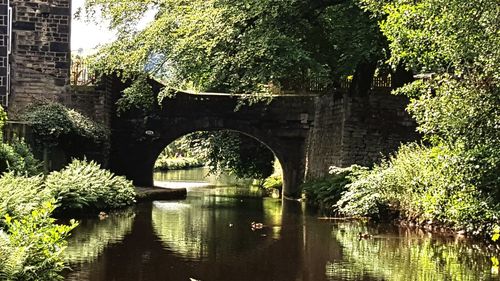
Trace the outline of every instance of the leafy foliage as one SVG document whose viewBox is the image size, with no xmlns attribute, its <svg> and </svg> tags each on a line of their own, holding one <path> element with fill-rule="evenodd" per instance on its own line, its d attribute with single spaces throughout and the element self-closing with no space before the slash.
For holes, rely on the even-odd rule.
<svg viewBox="0 0 500 281">
<path fill-rule="evenodd" d="M 58 205 L 57 212 L 72 211 L 98 211 L 106 209 L 112 209 L 121 208 L 132 204 L 135 200 L 135 192 L 134 187 L 130 181 L 121 176 L 117 176 L 107 170 L 101 169 L 100 165 L 92 161 L 80 160 L 74 159 L 67 167 L 60 171 L 54 171 L 47 176 L 45 183 L 51 194 L 57 199 Z"/>
<path fill-rule="evenodd" d="M 263 186 L 266 189 L 276 189 L 281 190 L 283 185 L 282 176 L 281 174 L 273 174 L 265 179 Z"/>
<path fill-rule="evenodd" d="M 147 78 L 144 74 L 135 79 L 131 86 L 127 88 L 123 91 L 123 95 L 118 99 L 116 103 L 117 107 L 117 112 L 119 115 L 124 112 L 134 109 L 142 110 L 145 113 L 149 112 L 152 108 L 155 102 L 155 97 L 151 85 L 147 82 Z"/>
<path fill-rule="evenodd" d="M 239 178 L 243 178 L 264 179 L 272 174 L 274 169 L 273 163 L 274 161 L 274 154 L 265 145 L 254 139 L 236 132 L 226 131 L 218 131 L 220 132 L 209 133 L 208 148 L 208 153 L 207 158 L 211 173 L 218 173 L 219 171 L 228 170 Z"/>
<path fill-rule="evenodd" d="M 466 162 L 464 169 L 475 169 L 468 181 L 484 191 L 496 192 L 496 187 L 500 181 L 498 174 L 500 167 L 500 130 L 500 94 L 498 69 L 500 69 L 500 30 L 498 2 L 494 0 L 474 1 L 476 2 L 429 0 L 416 2 L 406 1 L 380 1 L 362 0 L 366 8 L 380 15 L 382 32 L 389 38 L 392 55 L 391 60 L 394 64 L 403 63 L 417 72 L 433 72 L 429 78 L 408 85 L 397 92 L 413 96 L 409 109 L 419 124 L 418 129 L 436 145 L 445 144 L 451 149 L 461 152 Z"/>
<path fill-rule="evenodd" d="M 46 103 L 36 105 L 28 109 L 24 114 L 24 119 L 30 122 L 36 140 L 44 145 L 50 146 L 54 146 L 60 143 L 68 144 L 74 142 L 74 138 L 82 138 L 97 144 L 101 144 L 108 141 L 109 134 L 108 130 L 101 125 L 93 121 L 76 111 L 57 103 Z"/>
<path fill-rule="evenodd" d="M 412 98 L 408 108 L 418 122 L 418 130 L 423 133 L 430 146 L 412 145 L 402 147 L 396 156 L 363 175 L 351 185 L 339 203 L 342 211 L 348 214 L 372 214 L 382 212 L 378 207 L 383 206 L 400 211 L 403 217 L 417 221 L 434 220 L 475 233 L 492 233 L 499 220 L 498 216 L 500 197 L 498 189 L 500 164 L 500 98 L 498 69 L 500 69 L 500 24 L 498 20 L 500 13 L 498 2 L 494 0 L 475 1 L 445 0 L 401 1 L 397 0 L 360 0 L 364 8 L 377 15 L 382 33 L 389 39 L 391 55 L 390 61 L 394 66 L 402 64 L 418 73 L 428 73 L 424 79 L 416 81 L 396 91 Z"/>
<path fill-rule="evenodd" d="M 3 107 L 1 105 L 0 107 L 0 135 L 3 135 L 3 128 L 7 120 L 7 114 Z"/>
<path fill-rule="evenodd" d="M 207 158 L 208 149 L 206 144 L 207 138 L 206 134 L 202 132 L 196 132 L 189 134 L 182 137 L 169 144 L 161 153 L 155 163 L 155 170 L 168 170 L 181 169 L 204 166 Z"/>
<path fill-rule="evenodd" d="M 155 167 L 154 165 L 155 170 L 159 170 L 163 171 L 168 170 L 174 170 L 192 168 L 197 167 L 201 167 L 204 165 L 204 161 L 200 159 L 188 157 L 169 158 L 165 157 L 159 157 L 155 163 Z"/>
<path fill-rule="evenodd" d="M 194 132 L 177 139 L 171 143 L 161 152 L 160 157 L 166 158 L 170 158 L 183 157 L 204 159 L 206 158 L 207 150 L 208 132 Z"/>
<path fill-rule="evenodd" d="M 7 214 L 14 218 L 20 218 L 28 216 L 34 210 L 40 206 L 51 198 L 50 193 L 44 188 L 42 176 L 29 177 L 25 176 L 19 176 L 12 172 L 9 172 L 0 177 L 0 218 L 2 218 Z M 0 227 L 5 224 L 4 220 L 0 219 Z"/>
<path fill-rule="evenodd" d="M 102 49 L 97 60 L 97 67 L 109 71 L 117 69 L 139 72 L 145 70 L 160 75 L 169 80 L 170 87 L 245 93 L 257 93 L 281 84 L 293 83 L 295 87 L 303 87 L 305 78 L 324 77 L 331 82 L 341 76 L 352 73 L 359 64 L 376 61 L 383 56 L 384 41 L 374 20 L 370 18 L 351 1 L 320 1 L 288 0 L 284 1 L 260 0 L 233 1 L 219 0 L 178 1 L 174 0 L 137 2 L 132 0 L 121 1 L 109 0 L 87 0 L 85 11 L 87 15 L 96 17 L 97 12 L 110 22 L 110 27 L 118 32 L 118 40 Z M 138 23 L 148 11 L 155 13 L 154 20 L 143 29 L 139 30 Z"/>
<path fill-rule="evenodd" d="M 431 221 L 436 221 L 451 227 L 465 230 L 471 233 L 486 233 L 493 230 L 499 218 L 500 207 L 495 202 L 491 194 L 480 191 L 472 184 L 467 182 L 468 172 L 464 167 L 464 160 L 458 152 L 442 147 L 427 147 L 410 143 L 400 148 L 397 155 L 391 157 L 389 161 L 375 167 L 370 171 L 363 172 L 352 183 L 347 186 L 348 190 L 343 194 L 337 205 L 342 213 L 348 215 L 362 215 L 377 216 L 382 214 L 388 209 L 398 210 L 403 218 L 420 223 Z"/>
<path fill-rule="evenodd" d="M 338 212 L 336 203 L 338 202 L 343 192 L 347 190 L 346 186 L 358 175 L 367 169 L 360 166 L 354 165 L 347 168 L 343 168 L 331 167 L 330 175 L 323 178 L 307 182 L 302 185 L 304 194 L 307 200 L 307 203 L 318 207 L 324 212 L 330 215 L 335 214 Z"/>
<path fill-rule="evenodd" d="M 52 201 L 48 201 L 34 209 L 26 215 L 18 218 L 13 218 L 7 214 L 4 218 L 6 223 L 7 233 L 0 229 L 0 276 L 2 280 L 15 281 L 62 280 L 60 273 L 64 268 L 64 265 L 62 253 L 66 245 L 66 239 L 69 235 L 70 231 L 78 225 L 73 221 L 68 225 L 61 225 L 55 224 L 55 219 L 51 218 L 50 216 L 55 207 Z"/>
<path fill-rule="evenodd" d="M 20 175 L 24 174 L 32 176 L 36 175 L 41 173 L 41 165 L 40 161 L 36 159 L 28 146 L 22 141 L 16 141 L 11 144 L 4 143 L 0 143 L 0 173 L 10 171 Z"/>
</svg>

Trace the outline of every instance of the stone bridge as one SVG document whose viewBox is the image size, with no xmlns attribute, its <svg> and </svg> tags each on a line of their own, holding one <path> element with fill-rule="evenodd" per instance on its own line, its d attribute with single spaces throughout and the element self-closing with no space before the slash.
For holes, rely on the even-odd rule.
<svg viewBox="0 0 500 281">
<path fill-rule="evenodd" d="M 153 170 L 154 164 L 161 151 L 170 143 L 182 136 L 197 131 L 226 130 L 236 131 L 252 137 L 266 145 L 275 155 L 279 160 L 283 169 L 284 195 L 288 197 L 295 197 L 300 196 L 299 186 L 304 177 L 307 142 L 314 116 L 314 96 L 282 96 L 276 97 L 269 103 L 262 102 L 251 106 L 243 106 L 238 110 L 234 110 L 238 104 L 238 97 L 226 94 L 201 93 L 197 94 L 179 92 L 172 98 L 166 98 L 160 107 L 155 108 L 154 112 L 146 116 L 137 112 L 131 112 L 114 120 L 112 128 L 112 142 L 110 160 L 110 168 L 117 173 L 122 174 L 133 180 L 136 185 L 153 186 Z"/>
<path fill-rule="evenodd" d="M 250 106 L 244 105 L 236 111 L 239 100 L 238 96 L 226 94 L 177 92 L 172 98 L 165 98 L 162 103 L 147 114 L 138 110 L 127 112 L 119 117 L 111 113 L 110 125 L 112 130 L 109 166 L 112 171 L 124 175 L 133 180 L 136 185 L 145 186 L 152 186 L 154 164 L 161 151 L 170 143 L 182 136 L 196 131 L 229 130 L 240 132 L 256 139 L 264 144 L 275 154 L 283 168 L 283 197 L 294 198 L 300 197 L 300 184 L 307 178 L 313 179 L 327 174 L 329 165 L 346 166 L 353 164 L 371 165 L 383 156 L 396 150 L 401 143 L 416 138 L 414 123 L 404 109 L 407 102 L 404 98 L 390 95 L 387 90 L 382 91 L 372 88 L 366 96 L 354 96 L 339 90 L 325 95 L 276 95 L 269 103 L 261 102 Z M 112 92 L 114 102 L 118 97 L 125 86 L 115 81 Z M 161 89 L 162 85 L 152 80 L 154 92 L 158 93 Z"/>
<path fill-rule="evenodd" d="M 173 98 L 167 99 L 150 114 L 136 111 L 117 117 L 114 105 L 125 85 L 116 79 L 90 86 L 80 80 L 81 68 L 71 68 L 70 36 L 71 32 L 71 0 L 36 1 L 14 0 L 0 0 L 0 64 L 0 103 L 8 109 L 10 119 L 14 119 L 28 106 L 37 101 L 56 101 L 76 109 L 111 128 L 111 144 L 109 156 L 109 166 L 113 171 L 131 178 L 137 185 L 151 185 L 154 162 L 162 149 L 178 137 L 199 130 L 234 130 L 251 136 L 265 144 L 274 152 L 284 168 L 284 196 L 297 197 L 300 193 L 299 185 L 304 178 L 313 179 L 327 174 L 329 165 L 346 166 L 353 164 L 370 165 L 389 153 L 395 151 L 401 142 L 415 139 L 415 125 L 405 110 L 407 100 L 403 97 L 389 95 L 390 90 L 403 84 L 401 79 L 390 80 L 361 83 L 363 90 L 327 89 L 319 96 L 278 96 L 269 104 L 261 103 L 235 111 L 237 97 L 228 95 L 179 93 Z M 156 93 L 162 85 L 155 84 Z"/>
</svg>

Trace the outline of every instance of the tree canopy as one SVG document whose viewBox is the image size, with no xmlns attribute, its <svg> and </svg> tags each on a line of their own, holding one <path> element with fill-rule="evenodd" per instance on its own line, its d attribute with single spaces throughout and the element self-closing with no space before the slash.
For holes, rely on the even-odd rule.
<svg viewBox="0 0 500 281">
<path fill-rule="evenodd" d="M 305 80 L 321 77 L 327 83 L 337 82 L 342 77 L 354 74 L 359 65 L 374 64 L 384 56 L 385 40 L 381 34 L 375 20 L 370 17 L 351 0 L 237 0 L 192 0 L 188 1 L 168 0 L 87 0 L 84 10 L 86 15 L 92 17 L 100 16 L 108 21 L 110 28 L 117 31 L 118 40 L 102 48 L 99 59 L 101 69 L 113 70 L 117 69 L 141 71 L 145 69 L 168 80 L 172 87 L 191 88 L 198 90 L 250 93 L 266 90 L 271 85 L 303 86 Z M 154 19 L 145 28 L 137 28 L 147 12 L 154 13 Z"/>
</svg>

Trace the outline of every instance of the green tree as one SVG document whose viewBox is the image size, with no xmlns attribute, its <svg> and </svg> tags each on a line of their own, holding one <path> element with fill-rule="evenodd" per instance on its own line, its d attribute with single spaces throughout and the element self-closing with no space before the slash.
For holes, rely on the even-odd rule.
<svg viewBox="0 0 500 281">
<path fill-rule="evenodd" d="M 379 16 L 381 30 L 390 41 L 391 61 L 394 65 L 403 64 L 419 73 L 429 73 L 426 78 L 408 85 L 399 91 L 413 97 L 409 109 L 419 124 L 418 129 L 436 144 L 444 143 L 454 149 L 462 151 L 462 155 L 466 163 L 463 168 L 469 175 L 470 181 L 486 190 L 498 193 L 497 188 L 500 178 L 498 171 L 500 170 L 500 92 L 499 88 L 500 52 L 500 7 L 497 0 L 464 1 L 460 0 L 387 1 L 362 0 L 366 8 Z"/>
<path fill-rule="evenodd" d="M 172 87 L 229 92 L 252 93 L 269 90 L 270 86 L 281 85 L 296 88 L 303 87 L 305 79 L 323 77 L 325 84 L 338 82 L 341 77 L 354 74 L 363 74 L 370 79 L 377 61 L 383 57 L 385 41 L 378 29 L 376 23 L 351 0 L 286 0 L 282 1 L 268 0 L 246 0 L 240 1 L 218 0 L 198 0 L 188 1 L 166 0 L 127 0 L 123 1 L 109 0 L 87 0 L 84 11 L 91 17 L 98 13 L 110 23 L 110 28 L 117 31 L 118 39 L 101 50 L 98 62 L 100 68 L 111 71 L 118 69 L 137 71 L 147 70 L 155 74 L 160 74 L 170 82 Z M 140 21 L 148 11 L 154 12 L 154 20 L 142 29 L 138 28 Z M 371 84 L 365 80 L 364 84 Z"/>
<path fill-rule="evenodd" d="M 499 220 L 500 192 L 498 188 L 500 181 L 500 93 L 499 89 L 500 49 L 500 7 L 497 0 L 464 1 L 460 0 L 423 0 L 419 1 L 399 0 L 360 0 L 363 6 L 377 16 L 382 32 L 388 38 L 391 55 L 390 61 L 393 66 L 404 66 L 420 74 L 422 79 L 408 84 L 395 92 L 410 96 L 411 102 L 408 108 L 418 122 L 418 130 L 423 133 L 427 141 L 425 146 L 415 144 L 404 146 L 386 162 L 363 174 L 349 186 L 339 204 L 344 213 L 353 215 L 381 213 L 380 207 L 397 209 L 404 218 L 420 222 L 428 220 L 435 221 L 476 234 L 492 233 L 493 238 L 497 238 Z"/>
<path fill-rule="evenodd" d="M 268 147 L 256 140 L 240 133 L 229 131 L 220 131 L 216 132 L 208 132 L 208 137 L 207 158 L 211 173 L 216 173 L 227 170 L 240 178 L 264 179 L 270 176 L 274 170 L 274 155 Z"/>
</svg>

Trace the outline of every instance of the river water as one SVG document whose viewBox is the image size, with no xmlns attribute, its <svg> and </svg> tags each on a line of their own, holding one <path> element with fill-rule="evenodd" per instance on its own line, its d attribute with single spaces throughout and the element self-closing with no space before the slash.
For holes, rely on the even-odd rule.
<svg viewBox="0 0 500 281">
<path fill-rule="evenodd" d="M 420 280 L 424 281 L 445 280 L 500 280 L 496 259 L 500 257 L 493 250 L 453 237 L 439 237 L 420 231 L 380 225 L 372 226 L 362 222 L 350 222 L 322 219 L 310 214 L 300 202 L 282 202 L 278 199 L 260 198 L 258 190 L 234 186 L 249 184 L 243 181 L 235 182 L 231 177 L 205 178 L 206 170 L 194 169 L 186 171 L 174 171 L 155 175 L 158 184 L 170 187 L 180 186 L 188 189 L 187 199 L 178 201 L 159 201 L 141 204 L 103 219 L 96 218 L 83 220 L 70 239 L 66 254 L 71 270 L 65 271 L 65 280 L 86 281 L 168 281 L 312 281 L 335 280 Z M 359 239 L 359 233 L 369 233 L 374 236 L 367 239 Z"/>
</svg>

